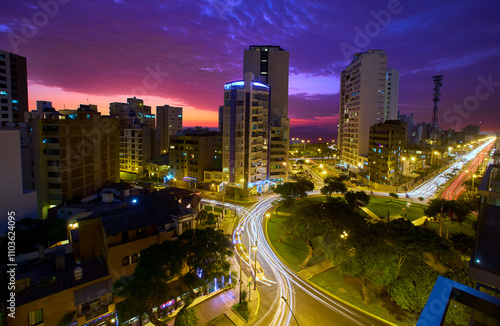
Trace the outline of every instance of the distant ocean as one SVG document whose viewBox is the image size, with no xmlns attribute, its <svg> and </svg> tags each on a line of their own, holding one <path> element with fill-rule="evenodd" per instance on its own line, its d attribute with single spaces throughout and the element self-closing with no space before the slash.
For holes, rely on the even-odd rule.
<svg viewBox="0 0 500 326">
<path fill-rule="evenodd" d="M 312 144 L 319 142 L 319 138 L 322 138 L 321 142 L 326 142 L 324 141 L 330 142 L 334 139 L 337 143 L 337 131 L 333 131 L 320 128 L 308 127 L 300 127 L 294 129 L 292 125 L 290 132 L 290 138 L 297 138 L 301 139 L 310 140 Z"/>
<path fill-rule="evenodd" d="M 311 126 L 303 127 L 298 127 L 294 128 L 292 125 L 289 138 L 297 138 L 301 139 L 310 140 L 312 144 L 319 142 L 319 138 L 322 138 L 322 142 L 328 141 L 329 142 L 334 139 L 337 143 L 337 131 L 328 130 L 323 128 L 316 128 Z M 216 131 L 219 129 L 217 128 L 210 127 L 209 130 Z"/>
</svg>

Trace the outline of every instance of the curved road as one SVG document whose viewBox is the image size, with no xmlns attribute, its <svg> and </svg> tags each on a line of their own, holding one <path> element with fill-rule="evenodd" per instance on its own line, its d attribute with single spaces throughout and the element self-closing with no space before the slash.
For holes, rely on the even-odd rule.
<svg viewBox="0 0 500 326">
<path fill-rule="evenodd" d="M 273 202 L 279 197 L 275 195 L 268 195 L 249 209 L 238 207 L 238 211 L 242 216 L 233 235 L 233 242 L 244 266 L 253 271 L 255 262 L 253 251 L 249 257 L 248 250 L 257 240 L 257 256 L 258 264 L 257 273 L 258 287 L 261 299 L 261 305 L 253 325 L 296 325 L 295 319 L 287 305 L 288 302 L 300 326 L 309 325 L 388 325 L 379 320 L 350 307 L 330 297 L 296 275 L 274 252 L 268 242 L 265 233 L 266 213 L 273 208 Z M 286 302 L 280 298 L 285 297 Z M 234 208 L 234 204 L 228 207 Z"/>
</svg>

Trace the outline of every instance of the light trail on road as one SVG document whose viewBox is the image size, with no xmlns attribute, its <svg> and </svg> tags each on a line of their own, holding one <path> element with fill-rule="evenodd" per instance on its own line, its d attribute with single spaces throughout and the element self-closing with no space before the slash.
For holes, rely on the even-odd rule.
<svg viewBox="0 0 500 326">
<path fill-rule="evenodd" d="M 297 309 L 296 293 L 300 290 L 306 294 L 309 300 L 315 301 L 337 316 L 335 320 L 328 321 L 328 325 L 363 325 L 384 324 L 363 314 L 356 310 L 335 300 L 302 279 L 279 258 L 272 249 L 267 240 L 263 227 L 267 212 L 273 208 L 273 202 L 279 197 L 276 195 L 268 195 L 248 209 L 237 206 L 237 210 L 242 215 L 232 238 L 237 253 L 248 267 L 252 270 L 255 276 L 254 262 L 240 243 L 247 243 L 249 249 L 257 240 L 258 246 L 258 253 L 257 258 L 261 266 L 257 271 L 259 286 L 275 287 L 276 291 L 270 309 L 257 320 L 254 325 L 290 325 L 294 323 L 292 313 L 281 297 L 285 298 L 293 311 Z M 218 205 L 222 203 L 211 200 L 207 202 Z M 314 194 L 319 191 L 315 191 L 309 194 Z M 228 207 L 235 208 L 234 204 Z M 300 314 L 296 317 L 301 318 Z"/>
<path fill-rule="evenodd" d="M 476 172 L 476 171 L 480 166 L 485 158 L 489 153 L 494 143 L 491 143 L 487 146 L 475 157 L 473 159 L 467 167 L 467 170 L 460 173 L 458 177 L 453 181 L 451 185 L 446 188 L 442 193 L 441 198 L 449 200 L 454 200 L 458 198 L 462 193 L 466 191 L 465 186 L 463 182 L 470 179 Z"/>
<path fill-rule="evenodd" d="M 429 198 L 433 197 L 438 190 L 440 186 L 444 185 L 448 180 L 448 175 L 460 170 L 470 161 L 474 159 L 481 152 L 488 146 L 491 146 L 495 140 L 495 137 L 481 145 L 476 148 L 463 157 L 460 161 L 453 163 L 448 169 L 429 180 L 425 182 L 421 185 L 412 191 L 408 192 L 408 196 L 416 198 L 420 197 Z M 406 193 L 400 193 L 404 196 Z"/>
</svg>

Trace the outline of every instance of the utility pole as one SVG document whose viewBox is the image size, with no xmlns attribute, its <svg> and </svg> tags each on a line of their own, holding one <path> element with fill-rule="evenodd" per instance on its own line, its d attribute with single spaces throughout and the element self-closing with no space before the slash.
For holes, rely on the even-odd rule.
<svg viewBox="0 0 500 326">
<path fill-rule="evenodd" d="M 240 285 L 239 298 L 239 302 L 241 305 L 242 299 L 242 277 L 241 260 L 241 256 L 239 256 L 239 275 L 240 273 L 239 280 Z"/>
<path fill-rule="evenodd" d="M 254 269 L 255 273 L 254 284 L 254 290 L 256 290 L 257 278 L 257 239 L 255 242 L 255 248 L 254 246 L 255 254 L 255 260 Z"/>
<path fill-rule="evenodd" d="M 224 189 L 223 190 L 223 200 L 222 215 L 222 219 L 224 219 L 225 215 L 225 198 L 226 186 L 223 182 Z"/>
</svg>

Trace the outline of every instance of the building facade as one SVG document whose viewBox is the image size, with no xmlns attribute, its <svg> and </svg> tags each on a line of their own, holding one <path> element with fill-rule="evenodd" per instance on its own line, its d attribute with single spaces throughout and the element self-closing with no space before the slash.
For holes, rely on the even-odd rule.
<svg viewBox="0 0 500 326">
<path fill-rule="evenodd" d="M 158 132 L 159 130 L 161 141 L 160 149 L 162 154 L 166 154 L 170 149 L 170 137 L 182 131 L 182 107 L 175 107 L 168 105 L 163 106 L 156 106 L 157 128 Z"/>
<path fill-rule="evenodd" d="M 92 194 L 109 182 L 114 183 L 119 182 L 119 141 L 118 120 L 108 117 L 101 116 L 101 113 L 94 111 L 86 111 L 80 110 L 64 110 L 57 112 L 30 112 L 26 114 L 32 130 L 31 132 L 33 153 L 32 168 L 32 181 L 37 191 L 37 197 L 39 217 L 46 218 L 48 209 L 65 201 L 84 197 Z"/>
<path fill-rule="evenodd" d="M 120 146 L 119 150 L 120 154 L 120 177 L 124 179 L 136 179 L 144 174 L 146 165 L 149 161 L 159 158 L 160 152 L 160 136 L 155 127 L 155 115 L 151 114 L 151 107 L 144 105 L 143 100 L 135 98 L 127 98 L 127 103 L 122 103 L 116 102 L 110 103 L 110 116 L 119 120 L 120 128 Z"/>
<path fill-rule="evenodd" d="M 399 71 L 392 67 L 388 67 L 386 73 L 386 81 L 385 100 L 384 121 L 389 120 L 397 120 L 399 111 L 398 112 L 399 90 Z"/>
<path fill-rule="evenodd" d="M 268 86 L 260 82 L 253 81 L 254 77 L 253 73 L 247 72 L 244 80 L 226 83 L 224 87 L 223 160 L 223 181 L 230 183 L 232 187 L 243 189 L 255 189 L 258 193 L 267 190 L 269 177 L 269 142 L 270 128 L 269 121 L 270 115 L 269 98 L 270 94 Z"/>
<path fill-rule="evenodd" d="M 27 75 L 26 58 L 12 53 L 0 50 L 0 126 L 7 122 L 13 122 L 18 123 L 24 121 L 24 113 L 28 111 L 28 100 Z"/>
<path fill-rule="evenodd" d="M 352 63 L 341 73 L 338 144 L 342 163 L 348 167 L 357 167 L 361 164 L 365 164 L 369 150 L 369 131 L 371 126 L 378 123 L 382 123 L 387 119 L 397 117 L 397 112 L 399 73 L 394 68 L 387 70 L 387 57 L 384 50 L 369 50 L 354 55 Z"/>
<path fill-rule="evenodd" d="M 370 127 L 370 132 L 369 136 L 370 144 L 370 148 L 368 156 L 368 165 L 370 180 L 378 183 L 390 185 L 397 185 L 399 180 L 403 175 L 403 162 L 404 150 L 406 146 L 406 124 L 398 120 L 388 120 L 384 123 L 380 123 Z"/>
<path fill-rule="evenodd" d="M 120 277 L 133 275 L 142 250 L 179 236 L 183 231 L 195 227 L 195 217 L 198 211 L 194 208 L 188 208 L 178 202 L 187 199 L 192 207 L 200 200 L 199 196 L 189 195 L 182 198 L 174 197 L 170 194 L 157 192 L 151 195 L 135 197 L 137 202 L 135 207 L 121 207 L 87 215 L 79 214 L 71 218 L 68 228 L 70 243 L 15 257 L 19 267 L 16 271 L 16 318 L 9 318 L 9 325 L 67 325 L 90 326 L 101 325 L 105 326 L 118 325 L 117 306 L 123 299 L 113 294 L 113 285 Z M 164 214 L 155 214 L 160 210 Z"/>
<path fill-rule="evenodd" d="M 182 180 L 193 183 L 199 183 L 204 181 L 204 171 L 215 169 L 218 164 L 219 171 L 221 168 L 222 154 L 217 149 L 221 139 L 221 133 L 210 131 L 208 129 L 190 130 L 185 130 L 175 136 L 171 136 L 170 142 L 171 146 L 169 154 L 170 166 L 170 178 L 174 178 L 178 180 Z"/>
<path fill-rule="evenodd" d="M 255 80 L 265 84 L 269 86 L 271 94 L 270 99 L 270 112 L 269 116 L 270 138 L 269 175 L 269 179 L 276 182 L 280 182 L 288 180 L 288 174 L 290 122 L 288 116 L 288 90 L 289 68 L 289 52 L 278 46 L 258 45 L 260 46 L 250 46 L 249 49 L 244 51 L 244 65 L 243 73 L 252 72 Z"/>
</svg>

